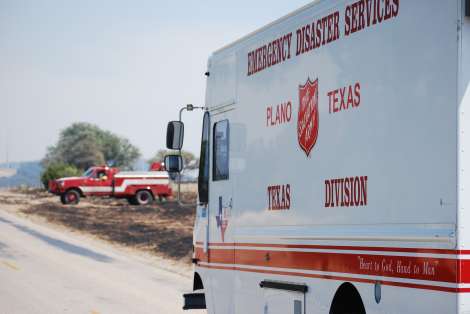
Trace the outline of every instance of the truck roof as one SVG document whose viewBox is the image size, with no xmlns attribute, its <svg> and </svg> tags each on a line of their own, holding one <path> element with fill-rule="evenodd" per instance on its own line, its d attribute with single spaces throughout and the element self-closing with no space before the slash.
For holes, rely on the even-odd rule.
<svg viewBox="0 0 470 314">
<path fill-rule="evenodd" d="M 271 22 L 266 25 L 261 27 L 234 41 L 214 51 L 213 54 L 217 54 L 238 44 L 270 28 L 270 27 L 280 23 L 294 16 L 315 5 L 326 0 L 313 0 L 313 1 L 303 6 L 298 9 L 279 18 Z"/>
</svg>

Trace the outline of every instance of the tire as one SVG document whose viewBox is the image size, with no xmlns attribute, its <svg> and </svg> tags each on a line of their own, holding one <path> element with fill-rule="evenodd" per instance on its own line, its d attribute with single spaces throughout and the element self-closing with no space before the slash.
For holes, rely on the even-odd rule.
<svg viewBox="0 0 470 314">
<path fill-rule="evenodd" d="M 80 200 L 80 195 L 79 191 L 75 190 L 71 189 L 73 190 L 68 190 L 68 191 L 61 195 L 61 202 L 65 205 L 74 204 L 78 204 Z"/>
<path fill-rule="evenodd" d="M 60 200 L 63 205 L 66 205 L 67 204 L 65 198 L 65 193 L 64 193 L 60 195 Z"/>
<path fill-rule="evenodd" d="M 138 205 L 137 201 L 135 196 L 131 196 L 133 197 L 128 197 L 127 200 L 130 205 Z"/>
<path fill-rule="evenodd" d="M 335 294 L 332 303 L 329 314 L 366 314 L 365 308 L 361 297 L 359 293 L 355 287 L 351 283 L 347 282 L 342 284 Z"/>
<path fill-rule="evenodd" d="M 151 192 L 147 190 L 141 190 L 137 192 L 135 196 L 135 199 L 138 205 L 146 205 L 150 204 L 153 200 L 153 196 Z"/>
</svg>

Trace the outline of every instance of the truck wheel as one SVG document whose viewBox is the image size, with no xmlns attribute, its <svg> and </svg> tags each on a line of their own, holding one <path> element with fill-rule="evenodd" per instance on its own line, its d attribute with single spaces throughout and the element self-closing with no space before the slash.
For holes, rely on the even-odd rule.
<svg viewBox="0 0 470 314">
<path fill-rule="evenodd" d="M 80 193 L 76 190 L 70 190 L 61 195 L 61 202 L 64 204 L 78 204 L 80 200 Z"/>
<path fill-rule="evenodd" d="M 153 200 L 153 197 L 150 191 L 146 190 L 141 190 L 139 191 L 138 191 L 135 197 L 136 200 L 138 205 L 146 205 L 150 204 Z"/>
<path fill-rule="evenodd" d="M 133 197 L 128 197 L 127 200 L 130 205 L 138 205 L 137 201 L 135 196 L 131 196 Z"/>
<path fill-rule="evenodd" d="M 335 294 L 332 303 L 329 314 L 364 314 L 366 313 L 362 299 L 359 293 L 355 287 L 351 283 L 347 282 L 342 284 Z"/>
<path fill-rule="evenodd" d="M 65 193 L 64 193 L 60 195 L 60 200 L 62 204 L 66 205 L 67 204 L 66 201 L 65 197 Z"/>
</svg>

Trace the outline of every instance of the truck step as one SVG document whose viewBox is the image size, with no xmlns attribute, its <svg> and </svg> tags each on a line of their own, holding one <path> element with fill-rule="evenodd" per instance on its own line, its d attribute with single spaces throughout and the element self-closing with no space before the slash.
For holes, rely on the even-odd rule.
<svg viewBox="0 0 470 314">
<path fill-rule="evenodd" d="M 200 292 L 196 292 L 192 293 L 188 293 L 183 295 L 184 299 L 184 303 L 183 310 L 200 309 L 206 309 L 205 294 Z"/>
</svg>

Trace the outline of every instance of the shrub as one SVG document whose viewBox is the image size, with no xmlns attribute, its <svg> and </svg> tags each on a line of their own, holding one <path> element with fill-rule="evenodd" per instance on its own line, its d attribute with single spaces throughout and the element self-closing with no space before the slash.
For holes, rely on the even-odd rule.
<svg viewBox="0 0 470 314">
<path fill-rule="evenodd" d="M 52 180 L 64 177 L 77 176 L 81 175 L 81 170 L 72 165 L 67 164 L 58 162 L 60 163 L 52 163 L 47 166 L 41 175 L 41 181 L 45 188 L 48 189 L 48 184 L 49 180 Z"/>
<path fill-rule="evenodd" d="M 113 166 L 125 169 L 131 169 L 133 164 L 140 155 L 139 149 L 130 143 L 128 139 L 119 136 L 109 131 L 103 130 L 96 125 L 80 122 L 82 123 L 75 123 L 61 131 L 58 142 L 53 146 L 49 147 L 46 155 L 42 161 L 42 165 L 46 166 L 51 163 L 63 163 L 73 165 L 78 168 L 86 169 L 92 166 L 101 165 L 105 163 L 112 163 Z"/>
</svg>

